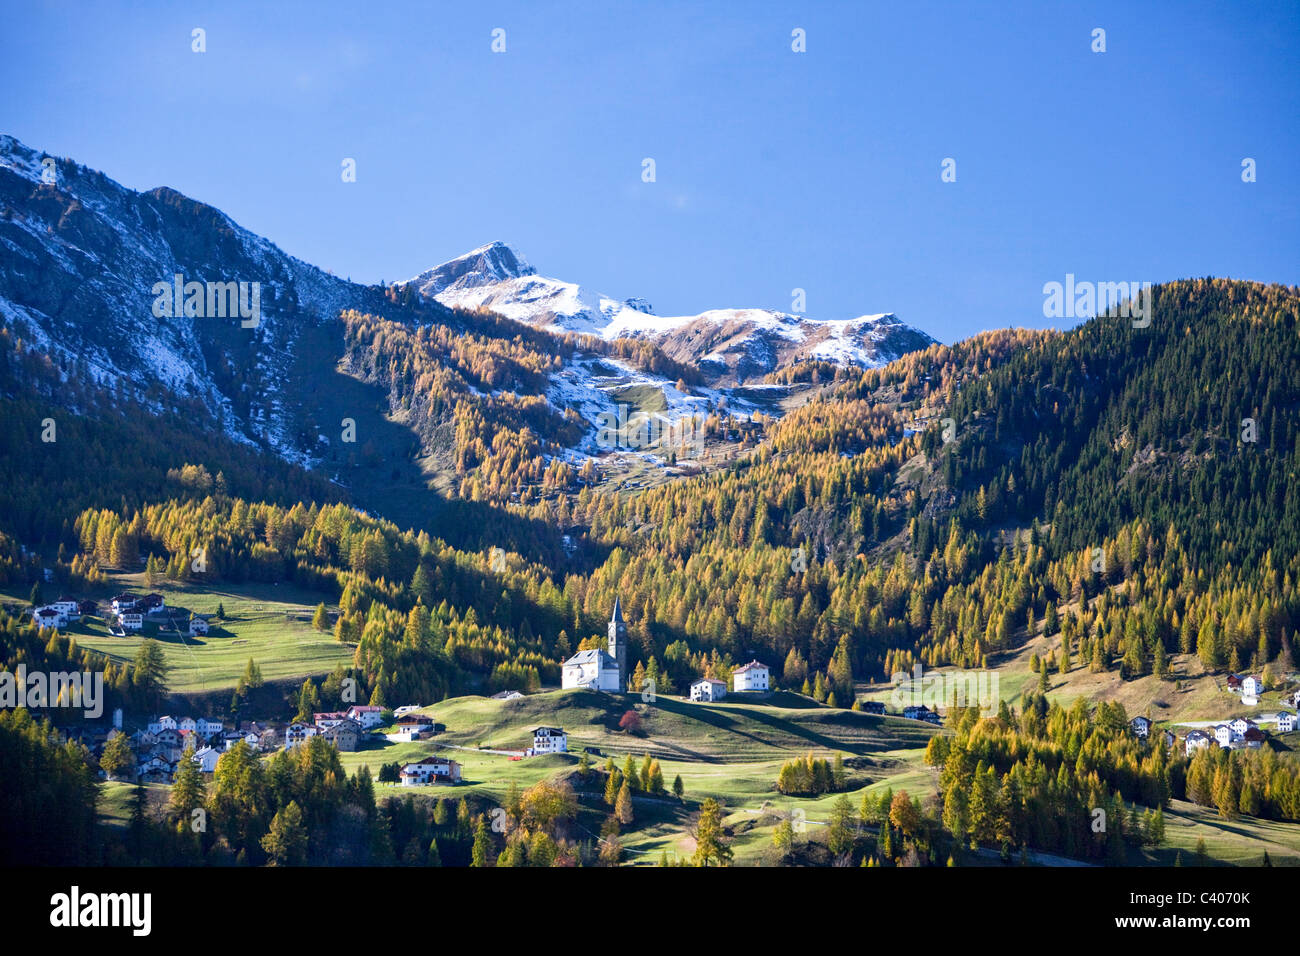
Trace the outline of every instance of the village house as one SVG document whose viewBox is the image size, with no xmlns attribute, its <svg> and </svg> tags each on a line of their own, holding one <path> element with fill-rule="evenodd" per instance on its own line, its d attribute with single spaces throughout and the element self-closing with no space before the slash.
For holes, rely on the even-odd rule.
<svg viewBox="0 0 1300 956">
<path fill-rule="evenodd" d="M 429 785 L 435 783 L 450 783 L 459 782 L 461 778 L 461 768 L 457 762 L 448 758 L 437 756 L 429 756 L 417 762 L 406 764 L 399 773 L 401 786 Z"/>
<path fill-rule="evenodd" d="M 1161 734 L 1165 746 L 1171 749 L 1175 746 L 1177 738 L 1173 731 L 1166 729 Z"/>
<path fill-rule="evenodd" d="M 1249 675 L 1242 678 L 1241 683 L 1241 693 L 1243 698 L 1258 698 L 1264 691 L 1263 683 L 1260 677 L 1253 675 Z"/>
<path fill-rule="evenodd" d="M 861 705 L 862 711 L 869 714 L 881 715 L 885 715 L 885 704 L 881 701 L 864 701 Z"/>
<path fill-rule="evenodd" d="M 140 612 L 129 611 L 118 615 L 118 623 L 123 631 L 140 631 L 143 627 L 143 616 Z"/>
<path fill-rule="evenodd" d="M 68 621 L 79 619 L 81 615 L 79 603 L 74 599 L 69 596 L 63 595 L 49 606 L 53 608 L 64 616 Z"/>
<path fill-rule="evenodd" d="M 1197 750 L 1206 748 L 1213 742 L 1213 738 L 1208 734 L 1200 730 L 1191 730 L 1184 739 L 1185 753 L 1189 758 Z"/>
<path fill-rule="evenodd" d="M 567 736 L 561 728 L 543 726 L 533 730 L 533 741 L 532 754 L 537 755 L 549 753 L 556 753 L 567 752 Z"/>
<path fill-rule="evenodd" d="M 1300 708 L 1300 688 L 1292 694 L 1291 701 L 1294 706 Z"/>
<path fill-rule="evenodd" d="M 702 678 L 690 684 L 690 700 L 694 701 L 709 702 L 717 701 L 725 698 L 727 687 L 724 681 L 711 678 Z"/>
<path fill-rule="evenodd" d="M 1234 735 L 1243 736 L 1249 728 L 1257 726 L 1254 722 L 1244 717 L 1238 717 L 1228 723 Z"/>
<path fill-rule="evenodd" d="M 196 616 L 192 616 L 189 622 L 189 637 L 208 635 L 209 631 L 209 625 L 206 619 Z"/>
<path fill-rule="evenodd" d="M 110 603 L 111 609 L 114 615 L 119 615 L 125 611 L 136 610 L 137 599 L 132 595 L 124 593 L 113 597 Z"/>
<path fill-rule="evenodd" d="M 905 718 L 925 721 L 935 724 L 942 724 L 942 719 L 938 712 L 930 709 L 925 705 L 909 705 L 904 708 L 903 715 Z"/>
<path fill-rule="evenodd" d="M 154 593 L 150 593 L 141 598 L 137 602 L 137 608 L 147 614 L 154 615 L 163 613 L 166 609 L 165 598 L 160 594 Z"/>
<path fill-rule="evenodd" d="M 491 699 L 498 700 L 511 700 L 523 698 L 526 695 L 516 690 L 505 690 L 492 695 Z"/>
<path fill-rule="evenodd" d="M 1135 716 L 1130 721 L 1130 727 L 1133 734 L 1140 739 L 1145 739 L 1149 736 L 1151 725 L 1150 719 L 1144 716 Z"/>
<path fill-rule="evenodd" d="M 320 734 L 324 739 L 331 743 L 341 752 L 352 752 L 359 749 L 363 734 L 360 723 L 350 719 L 346 719 L 322 730 Z"/>
<path fill-rule="evenodd" d="M 1290 733 L 1296 729 L 1297 714 L 1285 711 L 1280 711 L 1277 715 L 1276 721 L 1278 733 Z"/>
<path fill-rule="evenodd" d="M 91 600 L 79 601 L 77 607 L 79 616 L 92 615 L 96 614 L 98 610 L 97 602 Z"/>
<path fill-rule="evenodd" d="M 1259 727 L 1252 724 L 1242 735 L 1241 740 L 1245 747 L 1249 749 L 1258 749 L 1262 747 L 1266 739 L 1266 735 Z"/>
<path fill-rule="evenodd" d="M 318 735 L 318 728 L 313 725 L 295 721 L 285 730 L 285 738 L 284 749 L 291 749 L 306 742 L 309 738 Z"/>
<path fill-rule="evenodd" d="M 177 723 L 177 729 L 183 734 L 193 733 L 197 727 L 197 723 L 194 718 L 186 716 L 180 719 Z"/>
<path fill-rule="evenodd" d="M 201 772 L 206 773 L 213 773 L 222 752 L 221 750 L 210 747 L 204 747 L 193 754 L 191 758 L 199 767 Z"/>
<path fill-rule="evenodd" d="M 349 719 L 347 712 L 320 712 L 313 715 L 313 723 L 320 730 L 324 730 L 337 725 Z"/>
<path fill-rule="evenodd" d="M 393 717 L 400 717 L 420 709 L 421 705 L 404 705 L 398 707 L 393 710 Z M 498 695 L 494 695 L 494 699 L 496 699 Z"/>
<path fill-rule="evenodd" d="M 198 718 L 196 721 L 196 732 L 201 736 L 208 738 L 221 734 L 224 730 L 224 721 L 210 718 Z"/>
<path fill-rule="evenodd" d="M 732 673 L 733 691 L 738 693 L 749 692 L 765 692 L 770 690 L 769 670 L 767 666 L 755 660 L 735 669 Z"/>
<path fill-rule="evenodd" d="M 173 761 L 178 757 L 183 749 L 183 738 L 179 731 L 173 728 L 163 728 L 154 734 L 157 747 L 167 752 Z"/>
<path fill-rule="evenodd" d="M 67 617 L 51 606 L 45 606 L 33 610 L 32 615 L 33 622 L 40 628 L 62 628 L 67 625 Z"/>
<path fill-rule="evenodd" d="M 258 735 L 235 730 L 222 733 L 222 743 L 225 750 L 229 750 L 242 741 L 255 750 L 258 745 Z"/>
<path fill-rule="evenodd" d="M 1230 747 L 1238 735 L 1235 734 L 1230 725 L 1225 723 L 1214 727 L 1213 732 L 1214 738 L 1220 747 Z"/>
<path fill-rule="evenodd" d="M 383 721 L 382 708 L 372 705 L 352 705 L 346 712 L 347 717 L 357 721 L 365 731 L 380 725 Z"/>
<path fill-rule="evenodd" d="M 161 755 L 154 754 L 139 762 L 137 771 L 140 778 L 145 782 L 167 783 L 171 782 L 175 771 L 175 762 L 167 759 Z"/>
<path fill-rule="evenodd" d="M 150 721 L 147 726 L 149 732 L 156 735 L 164 729 L 177 730 L 177 722 L 175 718 L 169 715 L 165 715 Z"/>
<path fill-rule="evenodd" d="M 433 718 L 418 714 L 409 713 L 397 719 L 395 732 L 386 735 L 386 739 L 393 742 L 410 742 L 424 737 L 432 733 L 436 727 Z"/>
</svg>

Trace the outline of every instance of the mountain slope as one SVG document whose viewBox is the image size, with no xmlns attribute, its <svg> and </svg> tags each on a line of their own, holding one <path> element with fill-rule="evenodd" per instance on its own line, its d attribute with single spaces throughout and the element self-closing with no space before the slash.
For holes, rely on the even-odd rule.
<svg viewBox="0 0 1300 956">
<path fill-rule="evenodd" d="M 27 340 L 48 351 L 57 364 L 97 381 L 160 401 L 195 398 L 229 437 L 272 447 L 289 460 L 309 465 L 315 448 L 298 440 L 281 387 L 302 329 L 335 319 L 342 308 L 354 307 L 378 314 L 401 314 L 381 289 L 345 282 L 283 252 L 272 243 L 240 227 L 221 212 L 165 187 L 140 194 L 69 160 L 54 160 L 5 135 L 0 138 L 0 314 Z M 187 282 L 247 282 L 246 304 L 252 312 L 254 282 L 259 293 L 255 327 L 246 327 L 241 317 L 155 316 L 157 282 L 171 285 L 178 274 Z"/>
</svg>

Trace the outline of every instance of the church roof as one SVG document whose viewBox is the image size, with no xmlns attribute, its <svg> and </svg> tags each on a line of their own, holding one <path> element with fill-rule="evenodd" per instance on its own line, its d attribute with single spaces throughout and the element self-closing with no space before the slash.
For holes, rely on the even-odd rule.
<svg viewBox="0 0 1300 956">
<path fill-rule="evenodd" d="M 600 647 L 579 652 L 564 662 L 564 666 L 597 663 L 602 667 L 616 668 L 617 663 L 613 657 Z"/>
<path fill-rule="evenodd" d="M 621 605 L 620 598 L 616 596 L 615 604 L 613 610 L 611 618 L 611 623 L 623 623 L 623 618 L 621 610 Z"/>
</svg>

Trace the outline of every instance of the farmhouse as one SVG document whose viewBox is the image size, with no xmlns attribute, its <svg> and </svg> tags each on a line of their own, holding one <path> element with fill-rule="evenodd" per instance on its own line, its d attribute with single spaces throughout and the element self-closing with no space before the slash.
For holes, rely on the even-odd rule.
<svg viewBox="0 0 1300 956">
<path fill-rule="evenodd" d="M 291 749 L 306 742 L 309 738 L 317 735 L 319 729 L 313 725 L 295 721 L 286 729 L 284 749 Z"/>
<path fill-rule="evenodd" d="M 702 678 L 690 684 L 690 700 L 695 701 L 709 702 L 721 700 L 726 697 L 726 682 L 711 678 Z"/>
<path fill-rule="evenodd" d="M 382 724 L 382 708 L 371 705 L 353 705 L 347 711 L 345 716 L 358 722 L 365 731 Z"/>
<path fill-rule="evenodd" d="M 110 604 L 113 614 L 118 615 L 125 611 L 136 609 L 136 596 L 124 593 L 112 598 Z"/>
<path fill-rule="evenodd" d="M 1130 726 L 1133 734 L 1140 739 L 1144 739 L 1148 737 L 1151 727 L 1151 723 L 1150 719 L 1144 716 L 1136 716 L 1130 720 Z"/>
<path fill-rule="evenodd" d="M 209 632 L 209 625 L 206 619 L 196 616 L 191 617 L 189 624 L 189 637 L 207 635 Z"/>
<path fill-rule="evenodd" d="M 133 611 L 128 611 L 118 615 L 118 622 L 121 628 L 125 631 L 138 631 L 142 629 L 143 625 L 143 614 Z"/>
<path fill-rule="evenodd" d="M 884 702 L 878 701 L 864 701 L 861 706 L 863 712 L 870 714 L 883 715 L 885 712 L 885 706 Z"/>
<path fill-rule="evenodd" d="M 1185 754 L 1190 757 L 1197 750 L 1208 747 L 1213 741 L 1212 737 L 1204 732 L 1199 730 L 1192 730 L 1186 736 L 1184 740 L 1185 750 Z"/>
<path fill-rule="evenodd" d="M 1267 737 L 1260 728 L 1252 724 L 1244 733 L 1241 739 L 1247 749 L 1257 749 L 1261 748 Z"/>
<path fill-rule="evenodd" d="M 1279 733 L 1290 733 L 1296 729 L 1297 714 L 1285 711 L 1280 711 L 1277 715 L 1277 729 Z"/>
<path fill-rule="evenodd" d="M 155 735 L 164 729 L 177 730 L 177 722 L 175 718 L 169 715 L 165 715 L 149 722 L 147 726 L 150 733 Z"/>
<path fill-rule="evenodd" d="M 1243 698 L 1256 698 L 1262 694 L 1264 690 L 1262 679 L 1254 675 L 1249 675 L 1241 678 L 1241 693 Z"/>
<path fill-rule="evenodd" d="M 402 786 L 426 785 L 436 783 L 453 783 L 461 780 L 461 767 L 456 761 L 444 757 L 430 756 L 417 762 L 406 764 L 400 772 L 400 781 Z"/>
<path fill-rule="evenodd" d="M 616 598 L 612 616 L 607 628 L 607 641 L 608 651 L 598 648 L 581 651 L 564 662 L 562 669 L 562 688 L 575 688 L 620 693 L 626 691 L 626 626 L 622 616 L 620 600 Z"/>
<path fill-rule="evenodd" d="M 905 718 L 925 721 L 935 724 L 942 724 L 942 719 L 938 712 L 930 709 L 927 705 L 909 705 L 904 708 L 903 715 Z"/>
<path fill-rule="evenodd" d="M 208 773 L 214 772 L 222 751 L 211 747 L 204 747 L 192 755 L 191 759 L 199 766 L 201 772 Z"/>
<path fill-rule="evenodd" d="M 1230 725 L 1225 723 L 1216 726 L 1213 731 L 1214 738 L 1220 747 L 1230 747 L 1234 740 L 1238 738 Z"/>
<path fill-rule="evenodd" d="M 357 722 L 347 718 L 340 722 L 322 730 L 320 735 L 335 746 L 340 752 L 352 752 L 359 749 L 363 733 L 361 725 Z"/>
<path fill-rule="evenodd" d="M 138 765 L 138 776 L 146 782 L 171 782 L 175 769 L 175 765 L 173 761 L 168 760 L 161 755 L 155 754 L 141 761 Z"/>
<path fill-rule="evenodd" d="M 516 690 L 505 690 L 493 695 L 490 699 L 499 700 L 511 700 L 523 698 L 526 695 Z"/>
<path fill-rule="evenodd" d="M 732 676 L 733 690 L 738 693 L 745 692 L 765 692 L 770 689 L 769 668 L 756 660 L 752 661 L 734 670 Z"/>
<path fill-rule="evenodd" d="M 63 595 L 49 606 L 60 612 L 69 620 L 77 620 L 81 615 L 79 602 L 69 596 Z"/>
<path fill-rule="evenodd" d="M 1243 717 L 1238 717 L 1230 722 L 1229 726 L 1235 736 L 1243 736 L 1249 728 L 1257 726 L 1254 722 Z"/>
<path fill-rule="evenodd" d="M 67 617 L 51 606 L 35 608 L 32 613 L 33 622 L 40 628 L 61 628 L 67 625 Z"/>
<path fill-rule="evenodd" d="M 420 739 L 435 730 L 435 724 L 432 718 L 422 715 L 409 713 L 397 719 L 396 723 L 397 729 L 395 733 L 386 735 L 387 739 L 394 742 L 408 742 Z"/>
<path fill-rule="evenodd" d="M 350 719 L 346 712 L 320 712 L 313 715 L 313 724 L 321 731 L 337 725 L 345 721 Z"/>
<path fill-rule="evenodd" d="M 561 728 L 549 727 L 539 727 L 533 730 L 533 743 L 532 752 L 537 755 L 548 753 L 567 752 L 567 736 Z"/>
</svg>

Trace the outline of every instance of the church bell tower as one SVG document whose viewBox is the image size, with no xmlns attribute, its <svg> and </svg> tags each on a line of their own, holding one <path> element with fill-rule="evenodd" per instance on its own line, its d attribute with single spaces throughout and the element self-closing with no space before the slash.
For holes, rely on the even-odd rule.
<svg viewBox="0 0 1300 956">
<path fill-rule="evenodd" d="M 622 614 L 620 601 L 617 596 L 612 615 L 608 625 L 608 652 L 617 664 L 618 674 L 618 689 L 620 693 L 625 693 L 627 689 L 627 640 L 626 627 Z"/>
</svg>

